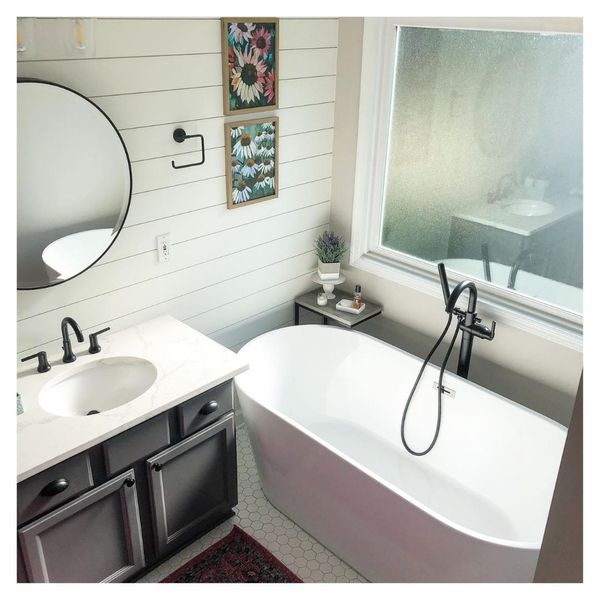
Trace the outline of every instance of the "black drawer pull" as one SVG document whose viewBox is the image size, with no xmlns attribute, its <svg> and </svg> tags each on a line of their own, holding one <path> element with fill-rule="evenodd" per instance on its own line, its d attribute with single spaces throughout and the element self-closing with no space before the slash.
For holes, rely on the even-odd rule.
<svg viewBox="0 0 600 600">
<path fill-rule="evenodd" d="M 217 401 L 212 400 L 214 401 L 207 402 L 205 405 L 204 404 L 200 410 L 200 414 L 206 415 L 211 413 L 217 410 L 219 406 Z"/>
<path fill-rule="evenodd" d="M 153 463 L 152 466 L 153 469 L 158 472 L 159 471 L 162 469 L 162 465 L 159 463 Z"/>
<path fill-rule="evenodd" d="M 126 479 L 125 480 L 124 482 L 127 487 L 133 487 L 135 484 L 135 479 L 131 477 L 130 477 Z"/>
<path fill-rule="evenodd" d="M 40 496 L 52 496 L 62 492 L 67 489 L 69 485 L 69 481 L 64 478 L 60 478 L 47 484 L 40 492 Z"/>
</svg>

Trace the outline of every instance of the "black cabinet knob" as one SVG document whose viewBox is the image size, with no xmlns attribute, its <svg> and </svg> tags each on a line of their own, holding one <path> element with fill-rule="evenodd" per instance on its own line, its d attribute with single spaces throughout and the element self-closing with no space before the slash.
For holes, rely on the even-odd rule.
<svg viewBox="0 0 600 600">
<path fill-rule="evenodd" d="M 67 489 L 69 485 L 69 481 L 64 478 L 60 478 L 56 480 L 49 483 L 40 491 L 40 495 L 46 497 L 55 495 L 62 492 Z"/>
<path fill-rule="evenodd" d="M 155 471 L 160 471 L 162 469 L 162 465 L 159 463 L 154 463 L 153 462 L 152 467 Z"/>
<path fill-rule="evenodd" d="M 209 414 L 217 410 L 219 406 L 218 402 L 213 400 L 213 401 L 208 402 L 204 405 L 202 407 L 199 412 L 201 413 L 199 414 L 205 415 Z"/>
<path fill-rule="evenodd" d="M 128 477 L 124 482 L 124 484 L 128 487 L 133 487 L 135 484 L 135 479 L 131 477 Z"/>
</svg>

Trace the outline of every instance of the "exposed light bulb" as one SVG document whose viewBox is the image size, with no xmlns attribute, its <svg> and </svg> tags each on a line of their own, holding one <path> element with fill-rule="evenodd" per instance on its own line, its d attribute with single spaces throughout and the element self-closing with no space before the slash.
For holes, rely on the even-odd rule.
<svg viewBox="0 0 600 600">
<path fill-rule="evenodd" d="M 76 18 L 74 22 L 74 31 L 73 31 L 75 46 L 78 50 L 86 50 L 85 36 L 84 25 L 82 19 Z"/>
</svg>

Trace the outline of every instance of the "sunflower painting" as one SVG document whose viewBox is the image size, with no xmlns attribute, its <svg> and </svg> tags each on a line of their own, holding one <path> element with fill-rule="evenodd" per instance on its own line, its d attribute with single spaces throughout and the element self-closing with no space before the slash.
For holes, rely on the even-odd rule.
<svg viewBox="0 0 600 600">
<path fill-rule="evenodd" d="M 278 191 L 277 183 L 278 179 L 277 165 L 278 155 L 278 117 L 225 123 L 227 196 L 228 208 L 233 208 L 277 197 Z"/>
<path fill-rule="evenodd" d="M 262 111 L 278 107 L 278 18 L 262 18 L 258 21 L 247 18 L 222 18 L 224 111 L 225 115 Z"/>
</svg>

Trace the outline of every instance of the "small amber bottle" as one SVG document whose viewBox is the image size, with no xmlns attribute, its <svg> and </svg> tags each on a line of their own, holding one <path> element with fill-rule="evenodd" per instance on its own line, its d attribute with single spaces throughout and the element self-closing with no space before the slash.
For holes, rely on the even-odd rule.
<svg viewBox="0 0 600 600">
<path fill-rule="evenodd" d="M 356 284 L 355 288 L 352 306 L 353 309 L 358 309 L 362 306 L 361 286 Z"/>
</svg>

